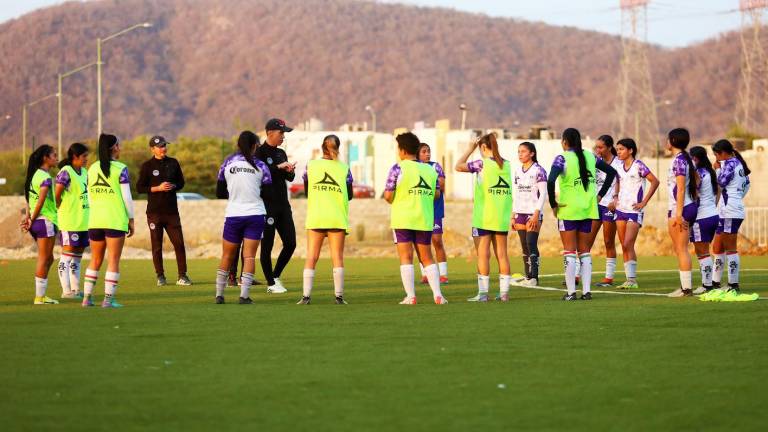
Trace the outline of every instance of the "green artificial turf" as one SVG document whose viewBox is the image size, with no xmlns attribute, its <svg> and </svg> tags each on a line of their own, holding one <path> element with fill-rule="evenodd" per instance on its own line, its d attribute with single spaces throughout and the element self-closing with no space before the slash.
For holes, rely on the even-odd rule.
<svg viewBox="0 0 768 432">
<path fill-rule="evenodd" d="M 582 430 L 764 430 L 768 409 L 763 406 L 768 380 L 768 301 L 723 304 L 661 297 L 596 294 L 594 301 L 560 302 L 561 292 L 514 288 L 510 303 L 471 304 L 464 301 L 477 290 L 472 262 L 451 260 L 449 285 L 443 287 L 450 304 L 436 307 L 426 286 L 417 287 L 420 304 L 413 307 L 396 305 L 403 296 L 397 262 L 392 259 L 349 259 L 346 264 L 346 306 L 333 305 L 330 264 L 323 260 L 318 268 L 312 306 L 294 305 L 301 295 L 301 260 L 294 260 L 282 278 L 290 293 L 268 296 L 263 286 L 253 288 L 254 305 L 236 305 L 237 290 L 228 288 L 226 305 L 213 304 L 215 261 L 190 261 L 191 287 L 156 287 L 151 261 L 123 261 L 118 297 L 125 309 L 81 308 L 78 302 L 65 300 L 59 306 L 33 306 L 33 261 L 13 261 L 0 263 L 0 422 L 3 430 L 152 431 L 298 431 L 381 430 L 385 431 Z M 744 257 L 741 290 L 767 296 L 768 261 L 763 257 Z M 679 285 L 676 271 L 639 274 L 642 292 L 667 293 Z M 641 270 L 674 269 L 672 258 L 640 258 Z M 547 259 L 541 273 L 562 273 L 561 259 Z M 543 277 L 539 284 L 560 289 L 561 275 Z M 53 268 L 48 295 L 58 298 L 61 293 Z M 96 292 L 99 301 L 103 293 L 103 271 Z M 496 276 L 492 276 L 492 294 L 498 290 Z M 521 265 L 513 258 L 513 270 Z"/>
</svg>

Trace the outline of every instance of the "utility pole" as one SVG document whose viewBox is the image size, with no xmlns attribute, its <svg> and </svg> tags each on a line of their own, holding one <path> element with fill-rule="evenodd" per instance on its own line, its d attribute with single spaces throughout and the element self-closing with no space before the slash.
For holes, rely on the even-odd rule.
<svg viewBox="0 0 768 432">
<path fill-rule="evenodd" d="M 647 32 L 647 11 L 650 0 L 620 0 L 622 21 L 621 27 L 622 55 L 619 82 L 618 124 L 620 137 L 632 136 L 640 146 L 651 146 L 658 140 L 659 131 L 656 101 L 653 90 L 648 55 Z"/>
<path fill-rule="evenodd" d="M 736 120 L 738 124 L 748 131 L 759 132 L 766 132 L 765 124 L 768 119 L 768 107 L 766 107 L 766 99 L 768 95 L 768 84 L 766 80 L 768 72 L 768 67 L 761 37 L 761 29 L 766 24 L 765 19 L 766 11 L 768 11 L 768 0 L 739 0 L 742 22 L 742 28 L 740 33 L 741 51 L 741 80 L 739 92 L 739 102 L 737 106 Z"/>
<path fill-rule="evenodd" d="M 464 103 L 459 104 L 459 108 L 461 112 L 461 120 L 460 124 L 461 126 L 461 130 L 465 130 L 466 128 L 467 113 L 468 109 L 467 105 Z"/>
</svg>

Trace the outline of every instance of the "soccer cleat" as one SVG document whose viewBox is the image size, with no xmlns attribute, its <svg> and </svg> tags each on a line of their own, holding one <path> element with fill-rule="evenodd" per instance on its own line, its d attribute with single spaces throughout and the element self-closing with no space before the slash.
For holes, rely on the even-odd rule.
<svg viewBox="0 0 768 432">
<path fill-rule="evenodd" d="M 591 292 L 588 292 L 581 295 L 580 300 L 592 300 L 592 297 Z"/>
<path fill-rule="evenodd" d="M 495 298 L 496 301 L 504 302 L 508 302 L 509 300 L 509 294 L 508 292 L 506 293 L 502 293 L 498 294 Z"/>
<path fill-rule="evenodd" d="M 738 283 L 734 284 L 728 284 L 728 292 L 735 291 L 737 294 L 740 293 L 740 288 Z"/>
<path fill-rule="evenodd" d="M 440 276 L 440 283 L 441 285 L 450 283 L 447 277 L 448 276 Z"/>
<path fill-rule="evenodd" d="M 300 305 L 307 305 L 311 304 L 311 298 L 307 296 L 304 296 L 295 304 Z"/>
<path fill-rule="evenodd" d="M 398 304 L 405 305 L 415 305 L 417 304 L 417 300 L 416 297 L 406 297 Z"/>
<path fill-rule="evenodd" d="M 639 284 L 635 281 L 626 281 L 617 287 L 620 289 L 626 290 L 633 289 L 639 289 Z"/>
<path fill-rule="evenodd" d="M 421 278 L 421 284 L 428 284 L 428 280 L 427 276 L 423 275 Z"/>
<path fill-rule="evenodd" d="M 448 300 L 441 296 L 438 296 L 434 298 L 434 300 L 435 304 L 439 305 L 443 305 L 448 304 Z"/>
<path fill-rule="evenodd" d="M 94 305 L 92 298 L 92 295 L 86 295 L 83 297 L 82 304 L 81 302 L 82 307 L 93 307 Z"/>
<path fill-rule="evenodd" d="M 239 297 L 239 304 L 253 304 L 253 300 L 249 297 L 245 298 Z"/>
<path fill-rule="evenodd" d="M 575 292 L 571 294 L 566 293 L 562 298 L 563 301 L 574 301 L 578 300 L 577 294 Z"/>
<path fill-rule="evenodd" d="M 720 289 L 721 287 L 721 282 L 719 282 L 713 281 L 713 288 L 716 289 Z"/>
<path fill-rule="evenodd" d="M 488 294 L 486 293 L 479 293 L 475 296 L 467 299 L 468 302 L 488 302 Z"/>
<path fill-rule="evenodd" d="M 694 296 L 695 295 L 699 295 L 704 294 L 708 292 L 713 289 L 710 285 L 710 287 L 705 286 L 701 286 L 697 288 L 693 291 Z"/>
<path fill-rule="evenodd" d="M 83 299 L 84 297 L 84 293 L 81 291 L 74 291 L 75 295 L 75 297 L 79 299 Z"/>
<path fill-rule="evenodd" d="M 183 286 L 190 286 L 193 284 L 189 277 L 185 275 L 181 275 L 176 283 L 176 285 Z"/>
<path fill-rule="evenodd" d="M 74 291 L 68 291 L 66 292 L 65 292 L 61 295 L 61 299 L 77 299 L 77 293 Z"/>
<path fill-rule="evenodd" d="M 343 297 L 344 296 L 336 296 L 335 299 L 335 304 L 340 305 L 346 305 L 348 304 Z"/>
<path fill-rule="evenodd" d="M 35 297 L 34 302 L 35 305 L 58 304 L 59 304 L 59 301 L 53 299 L 46 296 L 42 296 L 44 297 Z"/>
<path fill-rule="evenodd" d="M 519 283 L 520 286 L 530 287 L 534 287 L 538 286 L 538 280 L 535 278 L 528 278 L 530 279 L 526 279 Z"/>
<path fill-rule="evenodd" d="M 119 308 L 123 307 L 123 305 L 116 302 L 113 297 L 112 299 L 104 299 L 101 305 L 102 308 Z"/>
<path fill-rule="evenodd" d="M 218 304 L 225 304 L 225 298 L 222 296 L 216 296 L 215 299 L 215 303 Z"/>
<path fill-rule="evenodd" d="M 603 280 L 595 285 L 598 287 L 605 288 L 614 286 L 613 285 L 613 279 L 606 278 L 603 278 Z"/>
<path fill-rule="evenodd" d="M 693 293 L 691 289 L 685 289 L 679 288 L 666 296 L 673 298 L 689 297 L 693 295 Z"/>
<path fill-rule="evenodd" d="M 164 275 L 158 275 L 157 278 L 157 286 L 165 286 L 167 283 L 167 281 Z"/>
<path fill-rule="evenodd" d="M 275 283 L 267 288 L 267 292 L 269 293 L 273 293 L 277 294 L 286 293 L 287 289 L 283 286 L 279 278 L 275 278 L 274 281 Z"/>
</svg>

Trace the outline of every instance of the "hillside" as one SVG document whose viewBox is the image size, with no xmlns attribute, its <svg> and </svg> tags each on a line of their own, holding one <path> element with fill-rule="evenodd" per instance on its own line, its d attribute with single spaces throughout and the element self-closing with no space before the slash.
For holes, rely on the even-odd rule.
<svg viewBox="0 0 768 432">
<path fill-rule="evenodd" d="M 493 127 L 545 122 L 559 129 L 574 124 L 592 136 L 612 129 L 621 41 L 606 34 L 447 10 L 349 0 L 106 0 L 69 3 L 37 11 L 0 25 L 0 115 L 13 114 L 12 120 L 0 120 L 0 148 L 9 148 L 21 142 L 21 104 L 54 92 L 57 72 L 95 61 L 95 38 L 143 21 L 155 23 L 153 28 L 136 31 L 104 45 L 104 128 L 125 137 L 143 134 L 232 136 L 242 126 L 261 127 L 265 119 L 276 114 L 293 123 L 317 116 L 332 128 L 345 122 L 367 121 L 366 104 L 375 106 L 380 130 L 448 117 L 457 122 L 459 102 L 470 105 L 470 125 Z M 739 57 L 738 38 L 733 35 L 675 51 L 652 47 L 651 60 L 659 99 L 671 99 L 674 105 L 659 112 L 662 129 L 685 124 L 698 137 L 716 137 L 731 124 L 736 98 Z M 64 141 L 94 137 L 96 128 L 95 73 L 93 69 L 64 81 Z M 56 141 L 56 103 L 50 99 L 30 111 L 30 133 L 40 142 Z"/>
</svg>

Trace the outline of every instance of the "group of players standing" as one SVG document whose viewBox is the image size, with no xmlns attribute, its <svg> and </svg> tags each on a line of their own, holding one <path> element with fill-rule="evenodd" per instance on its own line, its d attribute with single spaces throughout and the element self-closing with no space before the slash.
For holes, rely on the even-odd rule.
<svg viewBox="0 0 768 432">
<path fill-rule="evenodd" d="M 548 202 L 557 221 L 563 247 L 566 293 L 562 300 L 591 300 L 592 247 L 601 227 L 606 249 L 606 273 L 599 286 L 613 286 L 617 258 L 615 237 L 618 232 L 627 280 L 618 288 L 638 289 L 635 245 L 645 209 L 659 186 L 659 180 L 637 156 L 637 144 L 628 137 L 615 142 L 606 134 L 597 140 L 594 152 L 583 149 L 580 132 L 572 127 L 562 132 L 562 153 L 555 158 L 549 173 L 538 163 L 535 145 L 529 142 L 519 144 L 517 167 L 501 157 L 495 133 L 475 139 L 456 163 L 455 170 L 474 174 L 472 231 L 477 257 L 477 295 L 467 301 L 489 301 L 491 250 L 499 266 L 499 301 L 508 302 L 510 285 L 538 286 L 540 259 L 538 240 L 544 217 L 544 206 Z M 93 306 L 93 291 L 103 259 L 108 257 L 103 307 L 120 307 L 115 298 L 119 277 L 119 261 L 125 239 L 133 234 L 133 206 L 127 167 L 119 161 L 120 145 L 115 135 L 101 135 L 99 142 L 99 161 L 86 170 L 88 150 L 83 144 L 72 144 L 56 178 L 55 193 L 49 171 L 58 164 L 55 149 L 43 145 L 30 155 L 25 190 L 29 209 L 21 227 L 32 234 L 38 245 L 34 304 L 58 303 L 46 295 L 47 273 L 53 261 L 53 243 L 59 229 L 62 247 L 59 275 L 65 298 L 82 297 L 83 306 Z M 712 148 L 716 162 L 712 165 L 704 147 L 687 148 L 691 139 L 686 129 L 674 129 L 668 133 L 667 148 L 674 156 L 668 172 L 668 230 L 679 262 L 680 286 L 670 297 L 684 297 L 719 289 L 724 267 L 728 268 L 728 292 L 739 294 L 739 264 L 737 233 L 745 215 L 743 199 L 749 188 L 749 168 L 728 140 L 719 140 Z M 267 123 L 267 142 L 262 146 L 257 135 L 247 130 L 238 137 L 237 151 L 223 162 L 218 173 L 217 197 L 227 199 L 221 257 L 216 277 L 216 304 L 225 304 L 224 293 L 235 262 L 243 260 L 239 304 L 251 304 L 250 289 L 254 281 L 256 251 L 262 242 L 261 264 L 271 292 L 286 292 L 279 279 L 295 248 L 295 231 L 284 182 L 294 180 L 295 166 L 279 147 L 290 128 L 275 118 Z M 391 205 L 391 226 L 399 257 L 401 279 L 406 295 L 401 304 L 416 305 L 414 249 L 422 270 L 422 282 L 430 286 L 435 304 L 447 304 L 440 285 L 448 282 L 447 258 L 442 239 L 445 173 L 439 164 L 431 161 L 431 148 L 410 131 L 396 136 L 399 161 L 389 170 L 383 198 Z M 347 304 L 344 295 L 344 241 L 349 229 L 349 201 L 353 198 L 351 170 L 339 157 L 341 141 L 331 134 L 321 141 L 322 158 L 308 162 L 303 178 L 307 199 L 307 254 L 303 276 L 303 295 L 297 304 L 310 304 L 316 265 L 324 241 L 327 237 L 332 261 L 335 304 Z M 507 247 L 510 225 L 519 235 L 526 277 L 513 280 Z M 693 242 L 702 273 L 702 286 L 693 291 L 689 242 Z M 79 264 L 85 247 L 90 245 L 93 257 L 86 272 L 83 294 L 79 293 Z M 273 269 L 270 256 L 276 230 L 285 245 Z M 479 149 L 481 159 L 468 160 Z M 582 296 L 575 294 L 578 283 L 582 285 Z M 555 195 L 555 184 L 559 182 L 559 197 Z M 275 208 L 277 200 L 286 204 Z"/>
</svg>

